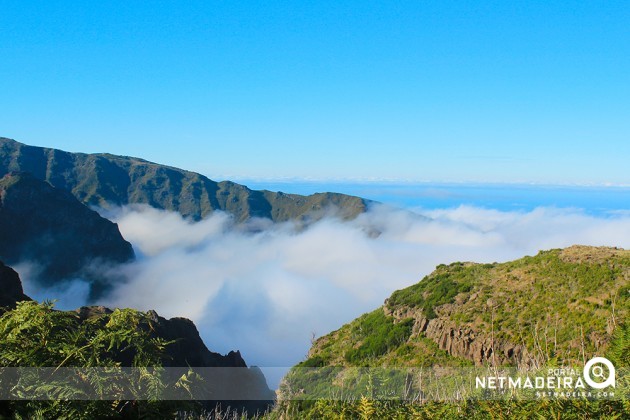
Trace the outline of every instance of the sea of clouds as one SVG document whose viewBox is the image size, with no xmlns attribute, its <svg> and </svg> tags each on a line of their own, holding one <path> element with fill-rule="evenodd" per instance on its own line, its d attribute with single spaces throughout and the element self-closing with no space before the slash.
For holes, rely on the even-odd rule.
<svg viewBox="0 0 630 420">
<path fill-rule="evenodd" d="M 188 221 L 176 213 L 135 205 L 119 209 L 106 216 L 117 222 L 124 237 L 132 243 L 138 257 L 136 262 L 115 269 L 129 279 L 97 303 L 111 307 L 131 307 L 143 310 L 155 309 L 163 317 L 183 316 L 192 319 L 197 325 L 206 344 L 211 350 L 223 353 L 239 348 L 248 363 L 261 366 L 290 366 L 304 359 L 313 338 L 334 330 L 363 313 L 374 310 L 395 290 L 414 284 L 440 264 L 457 261 L 500 262 L 535 254 L 538 250 L 570 246 L 576 244 L 630 247 L 630 215 L 622 212 L 603 216 L 589 215 L 578 209 L 539 208 L 529 211 L 503 211 L 463 206 L 450 209 L 411 212 L 377 205 L 354 220 L 345 222 L 329 216 L 305 228 L 290 223 L 274 224 L 256 219 L 244 225 L 235 225 L 229 216 L 219 212 L 199 222 Z M 34 296 L 60 296 L 58 307 L 75 308 L 86 303 L 87 285 L 79 281 L 55 289 L 42 291 L 26 281 L 25 290 Z"/>
</svg>

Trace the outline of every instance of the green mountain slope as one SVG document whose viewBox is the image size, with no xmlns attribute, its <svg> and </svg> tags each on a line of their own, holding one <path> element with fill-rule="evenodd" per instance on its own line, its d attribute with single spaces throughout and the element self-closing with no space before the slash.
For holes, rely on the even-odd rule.
<svg viewBox="0 0 630 420">
<path fill-rule="evenodd" d="M 501 264 L 456 263 L 438 266 L 434 272 L 413 286 L 394 292 L 383 306 L 316 340 L 306 360 L 294 367 L 284 379 L 279 391 L 279 402 L 275 411 L 291 418 L 447 418 L 452 419 L 543 418 L 584 419 L 596 418 L 617 419 L 630 417 L 630 384 L 627 373 L 630 350 L 630 251 L 616 248 L 575 246 L 541 252 L 537 255 Z M 478 389 L 475 377 L 512 378 L 568 376 L 571 381 L 581 377 L 583 364 L 594 356 L 606 356 L 617 370 L 616 387 L 607 387 L 603 392 L 575 387 L 562 395 L 548 395 L 546 391 L 564 391 L 551 385 L 544 389 Z"/>
<path fill-rule="evenodd" d="M 242 222 L 252 217 L 266 218 L 278 222 L 290 220 L 308 221 L 322 217 L 325 212 L 334 209 L 341 218 L 352 218 L 366 210 L 367 202 L 361 198 L 333 193 L 319 193 L 308 196 L 251 190 L 244 186 L 229 181 L 215 182 L 200 174 L 154 163 L 138 158 L 101 154 L 71 153 L 54 149 L 29 146 L 0 136 L 0 176 L 13 171 L 29 172 L 39 179 L 48 181 L 52 186 L 69 191 L 82 203 L 104 207 L 137 203 L 147 204 L 156 208 L 177 211 L 186 217 L 198 220 L 207 216 L 216 210 L 223 210 L 233 215 L 236 221 Z"/>
<path fill-rule="evenodd" d="M 317 340 L 303 365 L 310 366 L 336 365 L 341 366 L 419 366 L 504 365 L 524 367 L 541 366 L 550 362 L 557 365 L 577 363 L 607 350 L 615 327 L 624 323 L 630 313 L 630 250 L 574 246 L 564 249 L 542 251 L 538 255 L 500 264 L 457 263 L 438 266 L 436 270 L 416 285 L 394 292 L 382 307 Z"/>
</svg>

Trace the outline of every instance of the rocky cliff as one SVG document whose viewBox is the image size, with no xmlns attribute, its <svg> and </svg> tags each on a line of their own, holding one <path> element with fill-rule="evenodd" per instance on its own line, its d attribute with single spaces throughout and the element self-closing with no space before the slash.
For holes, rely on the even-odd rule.
<svg viewBox="0 0 630 420">
<path fill-rule="evenodd" d="M 126 262 L 134 258 L 134 254 L 131 244 L 124 240 L 116 224 L 109 221 L 79 202 L 69 192 L 58 189 L 28 173 L 9 173 L 0 180 L 0 258 L 10 264 L 25 262 L 32 264 L 32 278 L 44 285 L 50 285 L 64 279 L 79 277 L 89 281 L 92 285 L 91 297 L 95 298 L 105 290 L 112 280 L 104 274 L 103 267 Z"/>
<path fill-rule="evenodd" d="M 535 366 L 536 362 L 534 355 L 524 346 L 500 339 L 495 339 L 492 335 L 451 321 L 449 315 L 449 308 L 439 308 L 438 317 L 433 319 L 428 319 L 422 311 L 406 308 L 400 308 L 393 311 L 385 305 L 383 309 L 386 316 L 392 316 L 397 323 L 407 319 L 413 319 L 413 326 L 410 340 L 422 336 L 426 337 L 434 341 L 439 349 L 444 350 L 451 356 L 469 360 L 478 366 L 488 363 L 496 365 L 505 365 L 529 367 Z"/>
<path fill-rule="evenodd" d="M 29 146 L 0 136 L 0 176 L 13 171 L 31 172 L 36 178 L 49 182 L 54 187 L 68 191 L 84 204 L 105 207 L 136 203 L 147 204 L 156 208 L 176 211 L 197 221 L 218 209 L 233 215 L 235 220 L 241 222 L 253 217 L 267 218 L 277 222 L 291 220 L 306 221 L 315 220 L 330 212 L 342 218 L 352 218 L 366 210 L 367 202 L 361 198 L 340 194 L 324 193 L 305 196 L 264 191 L 256 191 L 229 181 L 215 182 L 200 174 L 150 162 L 138 158 L 101 154 L 71 153 L 54 149 Z"/>
</svg>

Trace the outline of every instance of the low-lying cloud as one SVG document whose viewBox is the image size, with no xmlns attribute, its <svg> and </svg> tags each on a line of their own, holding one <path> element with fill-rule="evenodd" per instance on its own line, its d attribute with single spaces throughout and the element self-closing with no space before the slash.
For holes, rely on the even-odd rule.
<svg viewBox="0 0 630 420">
<path fill-rule="evenodd" d="M 239 348 L 248 363 L 264 366 L 289 366 L 303 359 L 313 336 L 327 333 L 365 312 L 375 309 L 395 290 L 413 284 L 432 271 L 437 264 L 459 261 L 498 262 L 535 254 L 539 250 L 580 244 L 630 247 L 630 215 L 621 213 L 603 217 L 591 216 L 578 209 L 539 208 L 528 212 L 509 212 L 463 206 L 453 209 L 410 212 L 377 206 L 349 223 L 328 217 L 302 230 L 290 223 L 271 225 L 257 221 L 236 228 L 227 214 L 217 213 L 200 222 L 191 222 L 174 213 L 158 210 L 145 206 L 129 206 L 109 216 L 118 223 L 123 236 L 134 245 L 139 260 L 123 268 L 128 280 L 99 303 L 113 307 L 133 307 L 143 310 L 154 309 L 164 317 L 184 316 L 192 319 L 197 325 L 205 342 L 211 350 L 224 353 Z M 86 291 L 74 285 L 73 296 L 80 296 Z"/>
</svg>

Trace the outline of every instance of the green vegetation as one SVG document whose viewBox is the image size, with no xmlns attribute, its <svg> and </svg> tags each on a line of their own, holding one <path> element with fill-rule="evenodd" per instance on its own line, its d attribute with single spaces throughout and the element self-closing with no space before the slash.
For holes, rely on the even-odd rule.
<svg viewBox="0 0 630 420">
<path fill-rule="evenodd" d="M 613 339 L 608 349 L 607 356 L 616 366 L 623 366 L 630 367 L 630 324 L 625 323 L 616 328 L 613 334 Z"/>
<path fill-rule="evenodd" d="M 421 308 L 424 314 L 427 319 L 432 319 L 437 317 L 434 309 L 442 305 L 454 302 L 454 299 L 458 294 L 470 291 L 473 284 L 481 274 L 482 276 L 485 270 L 493 265 L 465 265 L 461 263 L 455 263 L 447 267 L 443 265 L 438 267 L 436 271 L 431 275 L 426 277 L 420 282 L 415 285 L 405 289 L 394 292 L 388 300 L 388 307 L 409 306 Z"/>
<path fill-rule="evenodd" d="M 165 348 L 169 343 L 159 338 L 151 338 L 149 332 L 140 327 L 142 320 L 150 325 L 150 319 L 140 312 L 129 309 L 116 309 L 111 313 L 81 321 L 75 313 L 55 311 L 51 302 L 38 303 L 34 301 L 18 302 L 15 310 L 8 311 L 0 317 L 0 365 L 6 367 L 75 366 L 88 367 L 121 365 L 109 354 L 117 354 L 120 359 L 124 354 L 133 366 L 152 366 L 158 364 Z"/>
<path fill-rule="evenodd" d="M 491 337 L 499 342 L 524 346 L 532 356 L 542 363 L 550 361 L 559 364 L 582 361 L 587 354 L 594 354 L 605 349 L 615 324 L 627 318 L 630 311 L 630 295 L 629 290 L 630 252 L 611 248 L 576 247 L 544 251 L 535 256 L 500 264 L 472 264 L 455 263 L 448 266 L 442 265 L 416 285 L 393 293 L 385 304 L 390 311 L 398 310 L 408 314 L 420 310 L 423 317 L 429 320 L 437 318 L 461 330 L 474 331 L 477 336 Z"/>
<path fill-rule="evenodd" d="M 302 405 L 293 403 L 281 405 L 270 415 L 261 418 L 268 419 L 409 419 L 451 419 L 455 420 L 498 419 L 576 419 L 587 420 L 596 418 L 600 419 L 617 420 L 628 418 L 630 410 L 622 401 L 591 401 L 584 399 L 558 400 L 522 400 L 514 399 L 506 401 L 478 400 L 465 400 L 458 402 L 429 402 L 420 404 L 364 398 L 353 401 L 335 400 L 319 400 L 306 409 Z"/>
<path fill-rule="evenodd" d="M 373 389 L 387 389 L 387 384 L 398 390 L 407 388 L 395 382 L 406 379 L 401 370 L 378 369 L 330 368 L 303 371 L 294 370 L 287 378 L 284 389 L 308 389 L 310 396 L 288 394 L 281 400 L 272 413 L 260 418 L 269 419 L 309 419 L 332 418 L 371 419 L 438 419 L 442 418 L 457 419 L 549 418 L 572 419 L 621 419 L 630 417 L 630 378 L 627 373 L 630 344 L 630 328 L 621 323 L 616 329 L 605 356 L 617 366 L 625 369 L 621 375 L 619 368 L 615 392 L 622 393 L 615 399 L 563 398 L 536 398 L 531 395 L 509 396 L 499 399 L 490 399 L 472 389 L 461 388 L 463 393 L 458 394 L 457 398 L 417 401 L 408 395 L 380 394 Z M 438 387 L 450 389 L 453 383 L 441 379 Z M 340 377 L 351 391 L 341 392 Z M 316 398 L 326 394 L 329 398 Z M 431 385 L 424 384 L 425 391 Z M 542 368 L 539 372 L 545 372 L 547 368 Z M 447 390 L 443 395 L 449 395 Z"/>
<path fill-rule="evenodd" d="M 451 356 L 445 351 L 440 349 L 436 343 L 422 335 L 412 335 L 412 331 L 414 320 L 410 318 L 398 321 L 391 317 L 385 315 L 382 309 L 378 309 L 372 312 L 365 314 L 338 330 L 318 340 L 313 347 L 309 358 L 296 366 L 301 367 L 346 366 L 432 366 L 436 365 L 449 366 L 465 366 L 471 364 L 467 360 Z"/>
<path fill-rule="evenodd" d="M 408 403 L 399 401 L 377 400 L 365 397 L 354 400 L 317 400 L 308 405 L 301 403 L 280 403 L 273 412 L 249 419 L 270 420 L 307 419 L 355 419 L 376 420 L 387 419 L 404 420 L 408 419 L 437 420 L 449 419 L 458 420 L 513 419 L 537 419 L 588 420 L 592 419 L 613 420 L 627 419 L 630 414 L 629 408 L 619 401 L 592 401 L 584 399 L 558 400 L 545 400 L 539 401 L 512 399 L 505 401 L 463 400 L 455 403 L 445 402 Z M 215 417 L 199 416 L 181 417 L 192 420 L 212 418 L 229 419 L 246 419 L 235 412 L 225 411 L 218 413 L 213 413 Z"/>
<path fill-rule="evenodd" d="M 553 250 L 507 263 L 495 264 L 458 263 L 442 265 L 416 285 L 394 292 L 382 308 L 360 317 L 336 331 L 322 337 L 315 342 L 305 363 L 314 366 L 461 366 L 481 360 L 472 358 L 472 344 L 476 339 L 487 344 L 492 340 L 498 348 L 513 349 L 519 346 L 524 350 L 521 357 L 536 361 L 537 365 L 545 364 L 566 365 L 584 362 L 584 358 L 606 351 L 614 326 L 623 323 L 630 312 L 630 252 L 611 248 L 572 247 L 564 250 Z M 446 341 L 459 349 L 457 354 L 447 352 Z M 423 332 L 428 322 L 437 322 L 429 331 Z M 510 357 L 501 355 L 504 364 Z"/>
<path fill-rule="evenodd" d="M 18 302 L 16 309 L 5 312 L 0 318 L 0 367 L 116 367 L 120 366 L 147 367 L 160 366 L 168 342 L 150 335 L 151 320 L 143 313 L 128 309 L 116 310 L 112 313 L 81 321 L 75 313 L 54 311 L 52 303 Z M 120 401 L 90 400 L 80 401 L 86 387 L 101 396 L 116 395 L 122 386 L 137 386 L 157 397 L 169 386 L 176 392 L 186 393 L 191 384 L 190 378 L 182 377 L 167 383 L 159 375 L 143 374 L 134 382 L 111 381 L 101 382 L 102 377 L 87 368 L 85 375 L 78 375 L 69 386 L 66 381 L 63 386 L 48 381 L 34 386 L 21 378 L 10 384 L 2 383 L 4 387 L 10 386 L 14 394 L 43 395 L 55 396 L 54 400 L 47 401 L 27 400 L 16 400 L 0 402 L 0 418 L 4 415 L 19 418 L 68 418 L 79 419 L 110 418 L 136 418 L 141 415 L 150 418 L 172 418 L 179 409 L 194 411 L 196 406 L 191 403 L 174 402 L 151 399 L 147 401 Z"/>
<path fill-rule="evenodd" d="M 382 355 L 406 342 L 411 334 L 413 323 L 413 319 L 407 319 L 395 324 L 393 319 L 385 316 L 382 310 L 377 310 L 360 318 L 358 324 L 354 326 L 352 333 L 356 335 L 363 335 L 364 337 L 361 344 L 357 347 L 349 350 L 345 353 L 345 359 L 353 365 L 360 365 L 368 360 Z"/>
</svg>

